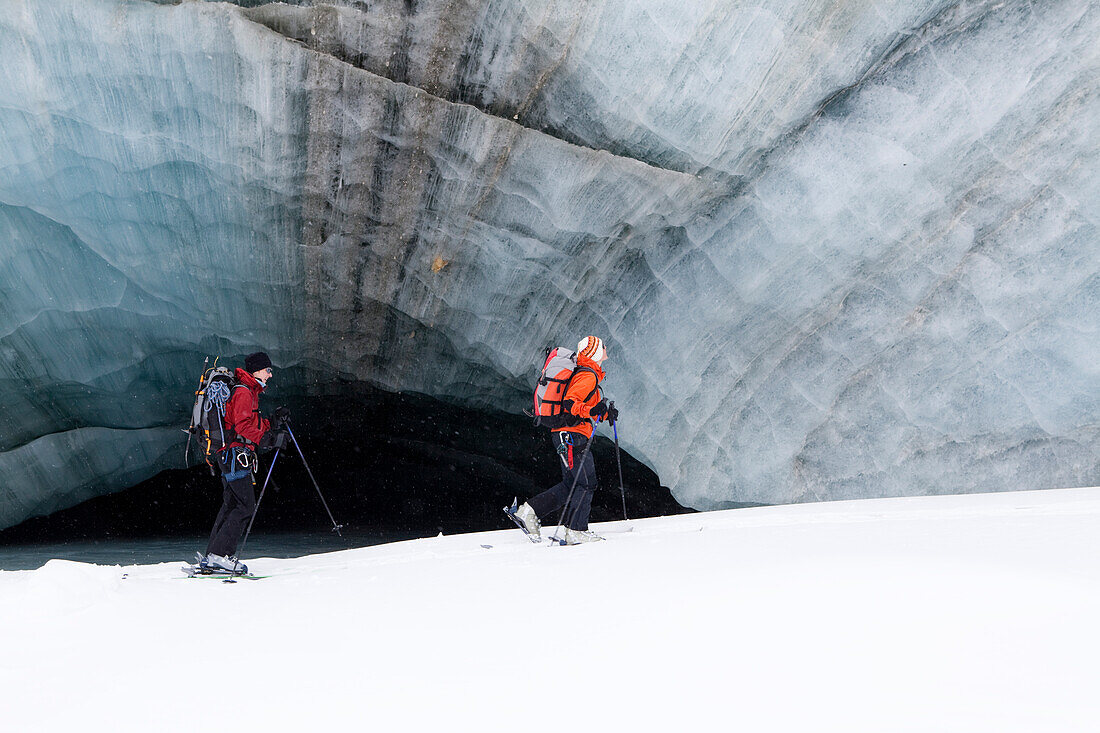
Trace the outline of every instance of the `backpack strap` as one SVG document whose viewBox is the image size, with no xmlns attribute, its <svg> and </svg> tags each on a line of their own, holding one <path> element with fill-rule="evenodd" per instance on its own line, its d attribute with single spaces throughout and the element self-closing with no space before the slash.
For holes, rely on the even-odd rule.
<svg viewBox="0 0 1100 733">
<path fill-rule="evenodd" d="M 584 419 L 578 418 L 565 406 L 567 402 L 572 403 L 573 401 L 564 399 L 564 395 L 568 392 L 569 386 L 578 373 L 585 372 L 593 374 L 596 378 L 596 386 L 582 401 L 587 402 L 595 393 L 600 392 L 599 381 L 599 376 L 595 370 L 589 367 L 579 365 L 572 373 L 567 381 L 567 386 L 563 389 L 562 412 L 575 420 L 574 425 L 579 424 Z"/>
<path fill-rule="evenodd" d="M 592 395 L 599 391 L 599 376 L 595 370 L 589 367 L 583 366 L 578 366 L 573 372 L 568 381 L 571 383 L 573 378 L 580 372 L 587 372 L 596 377 L 596 387 L 585 397 L 584 401 L 586 401 L 592 397 Z M 566 386 L 566 391 L 569 389 Z"/>
</svg>

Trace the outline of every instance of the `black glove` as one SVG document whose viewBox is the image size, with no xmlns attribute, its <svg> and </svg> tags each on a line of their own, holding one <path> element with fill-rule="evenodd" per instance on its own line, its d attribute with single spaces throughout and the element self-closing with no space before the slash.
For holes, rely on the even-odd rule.
<svg viewBox="0 0 1100 733">
<path fill-rule="evenodd" d="M 289 442 L 287 430 L 281 426 L 273 431 L 269 431 L 269 434 L 272 434 L 271 447 L 277 449 L 286 449 Z"/>
<path fill-rule="evenodd" d="M 597 404 L 590 409 L 590 415 L 598 420 L 602 419 L 604 415 L 608 412 L 609 402 L 605 399 L 601 399 Z"/>
<path fill-rule="evenodd" d="M 607 412 L 607 420 L 612 423 L 616 423 L 619 415 L 619 412 L 613 402 L 609 404 Z"/>
<path fill-rule="evenodd" d="M 274 422 L 279 425 L 281 425 L 289 421 L 290 415 L 290 410 L 285 406 L 279 406 L 274 412 Z"/>
<path fill-rule="evenodd" d="M 279 425 L 270 429 L 264 433 L 257 447 L 260 452 L 265 453 L 275 449 L 285 449 L 288 443 L 287 432 L 283 426 Z"/>
</svg>

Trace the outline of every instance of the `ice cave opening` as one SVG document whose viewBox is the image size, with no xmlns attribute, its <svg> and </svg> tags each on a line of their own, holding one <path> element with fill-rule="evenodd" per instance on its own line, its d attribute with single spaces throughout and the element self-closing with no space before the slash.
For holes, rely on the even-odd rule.
<svg viewBox="0 0 1100 733">
<path fill-rule="evenodd" d="M 459 406 L 417 394 L 398 394 L 351 381 L 327 386 L 334 395 L 303 397 L 283 393 L 278 401 L 262 398 L 265 413 L 284 402 L 291 408 L 293 429 L 323 496 L 338 521 L 354 531 L 407 537 L 511 527 L 500 509 L 515 496 L 527 498 L 560 479 L 547 429 L 534 426 L 526 416 Z M 184 449 L 179 449 L 179 468 L 168 469 L 130 488 L 95 498 L 44 517 L 36 517 L 0 532 L 0 544 L 123 539 L 205 535 L 218 510 L 222 488 L 203 463 L 184 468 Z M 292 451 L 277 458 L 272 482 L 257 512 L 255 532 L 323 532 L 330 525 L 324 507 L 299 455 Z M 660 483 L 657 475 L 627 452 L 620 451 L 627 506 L 631 518 L 687 512 Z M 600 485 L 593 502 L 593 522 L 622 518 L 622 505 L 614 442 L 599 436 L 593 448 Z M 191 464 L 198 460 L 199 448 L 191 443 Z M 262 458 L 261 480 L 273 455 Z"/>
</svg>

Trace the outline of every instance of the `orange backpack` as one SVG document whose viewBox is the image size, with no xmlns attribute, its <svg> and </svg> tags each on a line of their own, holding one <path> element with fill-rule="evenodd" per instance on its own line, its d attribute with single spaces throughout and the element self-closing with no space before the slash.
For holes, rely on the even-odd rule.
<svg viewBox="0 0 1100 733">
<path fill-rule="evenodd" d="M 534 413 L 529 413 L 534 419 L 535 425 L 541 425 L 553 429 L 577 425 L 582 421 L 564 410 L 563 404 L 564 396 L 574 375 L 579 372 L 584 371 L 596 374 L 591 368 L 577 365 L 575 352 L 563 346 L 546 350 L 546 359 L 537 382 L 534 394 Z"/>
</svg>

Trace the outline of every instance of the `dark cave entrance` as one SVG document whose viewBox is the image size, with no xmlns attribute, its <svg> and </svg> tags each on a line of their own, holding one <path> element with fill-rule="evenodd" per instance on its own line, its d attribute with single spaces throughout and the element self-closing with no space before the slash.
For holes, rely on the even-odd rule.
<svg viewBox="0 0 1100 733">
<path fill-rule="evenodd" d="M 334 517 L 355 532 L 411 537 L 512 528 L 500 508 L 517 496 L 522 501 L 561 479 L 547 429 L 534 427 L 526 416 L 470 409 L 416 394 L 397 394 L 347 382 L 330 391 L 338 395 L 284 400 L 292 411 L 292 427 Z M 220 504 L 221 486 L 204 466 L 166 471 L 129 489 L 0 531 L 0 544 L 78 541 L 108 541 L 112 539 L 206 535 Z M 273 477 L 278 490 L 267 489 L 252 534 L 268 532 L 325 531 L 332 524 L 295 450 L 278 458 Z M 660 484 L 656 474 L 623 451 L 621 457 L 629 518 L 687 513 Z M 614 442 L 599 436 L 593 446 L 599 485 L 594 499 L 591 520 L 595 523 L 623 518 Z M 265 396 L 260 405 L 268 415 L 282 400 Z M 261 460 L 260 483 L 271 458 L 270 453 Z"/>
</svg>

